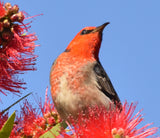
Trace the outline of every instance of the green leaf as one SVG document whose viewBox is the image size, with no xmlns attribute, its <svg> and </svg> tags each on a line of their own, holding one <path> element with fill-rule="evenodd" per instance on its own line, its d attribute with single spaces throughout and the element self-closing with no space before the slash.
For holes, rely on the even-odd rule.
<svg viewBox="0 0 160 138">
<path fill-rule="evenodd" d="M 30 93 L 26 95 L 21 98 L 11 105 L 7 108 L 2 111 L 1 113 L 3 113 L 10 109 L 11 107 L 18 103 L 25 98 L 31 94 L 32 93 Z"/>
<path fill-rule="evenodd" d="M 114 138 L 122 138 L 122 136 L 121 136 L 117 134 L 117 135 L 114 136 Z"/>
<path fill-rule="evenodd" d="M 1 129 L 0 132 L 0 138 L 8 138 L 9 137 L 13 127 L 15 116 L 15 112 L 13 112 L 13 113 L 5 123 Z"/>
<path fill-rule="evenodd" d="M 42 138 L 54 138 L 59 135 L 61 134 L 59 133 L 62 127 L 65 129 L 67 126 L 67 125 L 64 120 L 63 122 L 59 123 L 48 131 L 39 137 Z"/>
<path fill-rule="evenodd" d="M 65 130 L 68 126 L 67 123 L 64 121 L 63 120 L 60 124 L 62 128 L 63 127 Z"/>
</svg>

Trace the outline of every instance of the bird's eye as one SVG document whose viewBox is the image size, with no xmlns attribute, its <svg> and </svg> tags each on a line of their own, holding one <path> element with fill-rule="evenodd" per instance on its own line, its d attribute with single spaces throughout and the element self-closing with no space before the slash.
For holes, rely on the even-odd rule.
<svg viewBox="0 0 160 138">
<path fill-rule="evenodd" d="M 88 34 L 94 30 L 88 30 L 84 29 L 83 31 L 82 29 L 81 35 Z"/>
<path fill-rule="evenodd" d="M 82 30 L 81 35 L 86 34 L 87 30 Z"/>
</svg>

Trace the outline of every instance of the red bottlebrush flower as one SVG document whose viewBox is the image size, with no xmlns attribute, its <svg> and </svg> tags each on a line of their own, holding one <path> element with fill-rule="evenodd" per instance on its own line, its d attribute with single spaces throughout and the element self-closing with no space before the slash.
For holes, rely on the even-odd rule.
<svg viewBox="0 0 160 138">
<path fill-rule="evenodd" d="M 133 116 L 136 107 L 133 103 L 129 106 L 126 101 L 121 111 L 118 109 L 114 110 L 106 111 L 105 107 L 100 107 L 88 108 L 89 112 L 88 116 L 85 115 L 80 113 L 78 118 L 76 121 L 71 119 L 71 120 L 73 127 L 73 134 L 74 134 L 76 138 L 124 138 L 145 138 L 149 136 L 151 136 L 156 133 L 158 128 L 154 127 L 152 128 L 148 128 L 151 124 L 146 125 L 141 128 L 137 128 L 137 125 L 141 123 L 143 120 L 140 110 L 136 115 Z"/>
<path fill-rule="evenodd" d="M 34 55 L 35 44 L 34 41 L 38 39 L 37 38 L 34 34 L 30 34 L 28 31 L 29 27 L 30 29 L 29 23 L 25 24 L 24 23 L 25 15 L 23 12 L 19 11 L 19 7 L 16 5 L 13 6 L 9 3 L 5 3 L 5 4 L 0 1 L 0 92 L 6 95 L 6 92 L 9 91 L 15 93 L 20 93 L 20 89 L 25 88 L 21 85 L 25 84 L 25 83 L 18 79 L 17 75 L 20 74 L 24 73 L 24 71 L 33 70 L 35 70 L 34 65 L 35 65 L 35 61 L 37 56 Z"/>
<path fill-rule="evenodd" d="M 3 8 L 3 4 L 4 3 L 0 2 L 0 18 L 4 17 L 4 16 L 6 12 L 4 6 Z"/>
<path fill-rule="evenodd" d="M 33 108 L 33 106 L 29 104 L 30 103 L 26 100 L 23 106 L 22 108 L 21 106 L 21 112 L 20 117 L 16 118 L 16 119 L 13 130 L 12 131 L 10 137 L 11 138 L 27 137 L 38 138 L 47 131 L 49 130 L 58 123 L 62 122 L 61 121 L 60 118 L 58 114 L 55 110 L 54 104 L 50 102 L 50 101 L 47 95 L 47 89 L 46 92 L 46 96 L 44 106 L 40 100 L 39 104 L 39 108 L 37 109 Z"/>
<path fill-rule="evenodd" d="M 60 118 L 60 117 L 56 110 L 54 105 L 49 98 L 47 94 L 48 90 L 48 88 L 47 86 L 45 98 L 45 102 L 43 106 L 41 101 L 39 102 L 39 106 L 44 117 L 45 118 L 47 119 L 47 123 L 51 125 L 51 124 L 54 125 L 62 121 Z"/>
</svg>

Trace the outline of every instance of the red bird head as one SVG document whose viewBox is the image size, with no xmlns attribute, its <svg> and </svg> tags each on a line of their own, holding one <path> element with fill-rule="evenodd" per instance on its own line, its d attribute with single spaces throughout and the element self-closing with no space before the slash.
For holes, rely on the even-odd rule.
<svg viewBox="0 0 160 138">
<path fill-rule="evenodd" d="M 97 27 L 86 27 L 81 30 L 74 38 L 70 43 L 66 49 L 65 51 L 70 53 L 75 56 L 81 57 L 89 59 L 93 58 L 97 60 L 98 60 L 98 56 L 101 43 L 102 39 L 102 35 L 103 29 L 110 23 L 108 22 L 107 22 L 102 25 Z"/>
</svg>

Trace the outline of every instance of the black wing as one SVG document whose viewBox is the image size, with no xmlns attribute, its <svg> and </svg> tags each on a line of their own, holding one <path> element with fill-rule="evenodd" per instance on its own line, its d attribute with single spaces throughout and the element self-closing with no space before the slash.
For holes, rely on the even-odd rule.
<svg viewBox="0 0 160 138">
<path fill-rule="evenodd" d="M 120 100 L 110 80 L 108 76 L 102 66 L 100 62 L 97 62 L 94 67 L 94 69 L 93 67 L 97 80 L 97 81 L 99 85 L 98 87 L 100 90 L 101 91 L 108 97 L 113 101 L 114 101 L 115 104 L 121 105 Z"/>
</svg>

